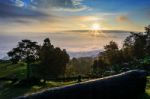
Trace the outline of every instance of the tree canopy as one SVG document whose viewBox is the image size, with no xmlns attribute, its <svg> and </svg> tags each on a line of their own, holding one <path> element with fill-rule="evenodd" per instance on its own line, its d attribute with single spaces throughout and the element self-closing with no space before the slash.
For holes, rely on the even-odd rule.
<svg viewBox="0 0 150 99">
<path fill-rule="evenodd" d="M 9 56 L 11 61 L 16 64 L 17 63 L 20 61 L 26 62 L 27 64 L 27 79 L 30 78 L 31 73 L 32 75 L 33 76 L 40 77 L 46 80 L 47 79 L 54 78 L 64 74 L 66 69 L 66 65 L 69 61 L 69 56 L 64 48 L 62 51 L 59 47 L 54 47 L 50 42 L 49 38 L 46 38 L 42 46 L 38 45 L 37 46 L 37 42 L 33 42 L 29 40 L 22 40 L 22 41 L 18 43 L 17 47 L 12 49 L 9 53 L 8 51 L 8 56 Z"/>
<path fill-rule="evenodd" d="M 37 74 L 45 80 L 57 77 L 61 75 L 64 75 L 66 69 L 66 65 L 69 61 L 69 56 L 64 48 L 62 51 L 59 47 L 54 47 L 50 42 L 49 38 L 46 38 L 44 41 L 43 45 L 41 47 L 39 56 L 40 60 L 40 61 L 36 69 L 38 73 L 35 74 Z"/>
<path fill-rule="evenodd" d="M 104 51 L 99 54 L 97 59 L 94 62 L 92 66 L 93 70 L 93 73 L 104 70 L 104 71 L 111 70 L 117 67 L 122 68 L 126 68 L 128 63 L 129 64 L 131 65 L 133 64 L 135 65 L 134 68 L 137 68 L 138 63 L 140 64 L 141 59 L 144 59 L 146 57 L 150 57 L 150 25 L 145 28 L 145 32 L 136 33 L 132 32 L 131 32 L 129 36 L 124 40 L 123 47 L 119 49 L 117 43 L 116 43 L 113 41 L 111 41 L 108 45 L 104 46 Z M 130 66 L 129 68 L 131 68 Z"/>
<path fill-rule="evenodd" d="M 37 42 L 33 42 L 29 40 L 22 40 L 22 41 L 18 43 L 17 47 L 12 49 L 9 53 L 8 51 L 8 55 L 11 59 L 10 60 L 14 63 L 18 63 L 19 61 L 23 61 L 27 63 L 27 78 L 31 77 L 30 76 L 30 64 L 38 59 L 39 59 L 39 48 L 40 48 L 38 44 L 37 46 Z"/>
</svg>

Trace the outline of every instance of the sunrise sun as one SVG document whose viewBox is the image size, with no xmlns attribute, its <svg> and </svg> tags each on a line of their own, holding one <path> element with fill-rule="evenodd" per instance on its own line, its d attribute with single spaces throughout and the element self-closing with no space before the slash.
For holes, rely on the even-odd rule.
<svg viewBox="0 0 150 99">
<path fill-rule="evenodd" d="M 100 24 L 96 23 L 95 23 L 91 25 L 91 30 L 97 31 L 102 29 L 101 28 Z"/>
<path fill-rule="evenodd" d="M 96 23 L 93 23 L 91 26 L 91 31 L 93 36 L 99 36 L 101 33 L 102 28 L 100 24 Z"/>
</svg>

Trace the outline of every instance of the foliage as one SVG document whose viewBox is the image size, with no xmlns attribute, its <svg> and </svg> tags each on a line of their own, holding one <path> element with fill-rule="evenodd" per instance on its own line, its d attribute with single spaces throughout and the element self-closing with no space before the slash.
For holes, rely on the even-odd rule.
<svg viewBox="0 0 150 99">
<path fill-rule="evenodd" d="M 69 61 L 69 56 L 66 51 L 66 50 L 63 49 L 62 51 L 60 48 L 56 47 L 56 48 L 52 45 L 51 44 L 49 39 L 47 37 L 44 41 L 43 45 L 42 45 L 40 50 L 39 59 L 40 61 L 36 64 L 35 68 L 36 72 L 35 70 L 36 73 L 34 73 L 38 75 L 36 76 L 43 78 L 45 80 L 57 77 L 63 75 L 64 75 L 66 69 L 66 65 Z"/>
<path fill-rule="evenodd" d="M 93 62 L 94 58 L 90 57 L 82 57 L 78 58 L 72 58 L 67 65 L 65 75 L 68 77 L 81 75 L 84 76 L 88 76 L 90 74 L 91 70 L 91 66 Z"/>
<path fill-rule="evenodd" d="M 20 61 L 25 61 L 26 63 L 30 63 L 35 60 L 38 59 L 38 53 L 39 45 L 38 47 L 37 42 L 33 42 L 29 40 L 21 40 L 23 41 L 19 42 L 17 47 L 12 49 L 9 53 L 8 51 L 8 56 L 12 58 L 10 60 L 14 63 L 18 63 Z"/>
<path fill-rule="evenodd" d="M 102 75 L 106 72 L 104 71 L 112 71 L 110 72 L 114 71 L 112 69 L 114 68 L 110 67 L 117 64 L 120 64 L 122 61 L 122 51 L 120 50 L 119 49 L 117 44 L 113 41 L 111 41 L 108 45 L 104 46 L 104 48 L 105 50 L 99 54 L 98 58 L 96 59 L 98 60 L 95 60 L 92 67 L 93 69 L 93 74 L 95 75 L 104 76 Z"/>
<path fill-rule="evenodd" d="M 150 52 L 150 25 L 145 28 L 145 32 L 141 33 L 142 32 L 138 33 L 131 32 L 131 34 L 124 40 L 123 47 L 120 49 L 119 49 L 117 44 L 113 41 L 111 41 L 108 45 L 104 46 L 104 48 L 105 50 L 99 54 L 97 59 L 94 62 L 92 66 L 94 75 L 96 71 L 96 75 L 100 74 L 101 75 L 108 71 L 115 71 L 116 73 L 118 72 L 125 71 L 129 69 L 133 69 L 138 68 L 148 70 L 150 70 L 148 66 L 150 61 L 149 62 Z"/>
<path fill-rule="evenodd" d="M 12 51 L 8 52 L 8 56 L 12 58 L 10 60 L 14 63 L 16 64 L 17 63 L 20 61 L 23 61 L 27 63 L 27 80 L 30 76 L 30 64 L 34 61 L 35 61 L 39 58 L 38 54 L 39 46 L 38 47 L 37 42 L 33 42 L 29 40 L 21 40 L 23 41 L 19 42 L 17 47 L 12 49 Z"/>
<path fill-rule="evenodd" d="M 54 48 L 53 44 L 52 46 L 49 39 L 50 38 L 46 38 L 42 46 L 37 45 L 37 42 L 33 42 L 29 40 L 23 40 L 20 42 L 19 42 L 17 47 L 12 49 L 9 53 L 8 51 L 8 55 L 13 64 L 15 64 L 21 61 L 25 62 L 27 67 L 27 79 L 29 79 L 32 73 L 32 76 L 36 76 L 36 77 L 45 79 L 57 77 L 61 75 L 64 75 L 66 69 L 66 65 L 69 61 L 69 56 L 64 48 L 62 51 L 59 47 Z"/>
</svg>

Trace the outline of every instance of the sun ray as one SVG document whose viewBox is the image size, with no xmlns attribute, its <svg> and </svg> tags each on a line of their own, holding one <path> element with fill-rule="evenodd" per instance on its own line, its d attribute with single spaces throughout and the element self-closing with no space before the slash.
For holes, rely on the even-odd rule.
<svg viewBox="0 0 150 99">
<path fill-rule="evenodd" d="M 91 29 L 90 30 L 93 36 L 105 36 L 103 32 L 102 33 L 102 28 L 100 24 L 98 23 L 94 23 L 91 25 Z"/>
<path fill-rule="evenodd" d="M 97 31 L 101 29 L 101 27 L 98 23 L 94 23 L 93 25 L 92 23 L 91 29 L 95 31 L 96 30 Z"/>
</svg>

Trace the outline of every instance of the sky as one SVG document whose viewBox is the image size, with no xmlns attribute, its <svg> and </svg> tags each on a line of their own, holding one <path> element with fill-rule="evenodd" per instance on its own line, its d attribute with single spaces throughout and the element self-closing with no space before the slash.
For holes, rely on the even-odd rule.
<svg viewBox="0 0 150 99">
<path fill-rule="evenodd" d="M 56 31 L 77 30 L 87 30 L 91 29 L 91 26 L 96 23 L 97 25 L 98 23 L 102 30 L 117 30 L 138 31 L 143 31 L 145 26 L 149 25 L 150 23 L 150 0 L 0 0 L 0 33 L 13 32 L 17 33 L 20 32 L 47 32 Z"/>
</svg>

